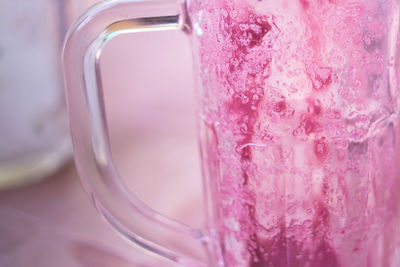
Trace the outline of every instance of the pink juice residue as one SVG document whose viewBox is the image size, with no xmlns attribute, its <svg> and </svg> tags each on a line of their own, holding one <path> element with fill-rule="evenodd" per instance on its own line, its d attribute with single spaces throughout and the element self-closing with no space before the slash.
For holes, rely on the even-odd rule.
<svg viewBox="0 0 400 267">
<path fill-rule="evenodd" d="M 221 265 L 231 267 L 303 266 L 314 267 L 345 266 L 400 266 L 400 162 L 398 102 L 398 77 L 397 54 L 399 9 L 397 1 L 365 0 L 286 0 L 193 0 L 188 7 L 193 16 L 192 22 L 200 111 L 201 144 L 204 174 L 211 188 L 210 228 L 215 237 L 215 251 Z"/>
</svg>

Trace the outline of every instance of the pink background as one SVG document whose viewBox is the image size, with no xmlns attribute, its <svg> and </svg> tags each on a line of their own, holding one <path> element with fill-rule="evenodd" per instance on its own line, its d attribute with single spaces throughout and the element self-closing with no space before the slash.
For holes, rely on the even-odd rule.
<svg viewBox="0 0 400 267">
<path fill-rule="evenodd" d="M 121 175 L 132 190 L 144 201 L 156 210 L 194 226 L 199 227 L 203 226 L 202 194 L 200 168 L 196 136 L 193 77 L 189 42 L 187 36 L 179 32 L 164 32 L 160 33 L 146 33 L 119 37 L 109 43 L 102 57 L 102 67 L 113 153 L 116 163 Z M 176 266 L 166 261 L 156 258 L 124 240 L 105 223 L 96 212 L 81 187 L 72 162 L 57 174 L 36 185 L 7 191 L 0 193 L 0 267 L 17 266 L 65 267 L 74 266 Z"/>
</svg>

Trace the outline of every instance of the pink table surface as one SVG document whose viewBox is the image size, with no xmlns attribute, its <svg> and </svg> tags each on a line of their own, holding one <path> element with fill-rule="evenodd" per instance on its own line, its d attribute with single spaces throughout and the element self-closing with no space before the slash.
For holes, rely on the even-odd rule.
<svg viewBox="0 0 400 267">
<path fill-rule="evenodd" d="M 146 33 L 119 37 L 111 42 L 104 52 L 102 59 L 102 67 L 113 153 L 118 168 L 126 183 L 144 201 L 156 210 L 196 227 L 203 226 L 202 192 L 198 151 L 196 137 L 193 79 L 189 41 L 183 33 L 175 32 L 163 32 L 161 33 Z M 94 209 L 81 187 L 72 162 L 55 175 L 36 185 L 12 190 L 0 193 L 0 267 L 32 266 L 45 267 L 81 266 L 85 267 L 120 266 L 176 266 L 171 263 L 147 253 L 124 240 L 103 221 Z"/>
</svg>

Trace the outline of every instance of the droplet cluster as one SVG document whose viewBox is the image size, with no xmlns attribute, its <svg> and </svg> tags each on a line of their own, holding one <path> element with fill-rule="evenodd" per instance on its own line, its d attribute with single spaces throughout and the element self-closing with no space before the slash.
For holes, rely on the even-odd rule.
<svg viewBox="0 0 400 267">
<path fill-rule="evenodd" d="M 211 228 L 216 234 L 214 246 L 220 248 L 216 254 L 226 267 L 335 266 L 388 266 L 399 251 L 400 236 L 386 235 L 387 230 L 400 231 L 400 227 L 395 218 L 400 216 L 400 168 L 398 106 L 395 93 L 399 85 L 397 66 L 392 63 L 399 44 L 392 37 L 395 13 L 399 11 L 396 1 L 366 0 L 299 0 L 295 1 L 211 0 L 193 0 L 189 6 L 195 30 L 192 39 L 196 67 L 200 118 L 202 157 L 206 179 L 210 179 L 213 208 L 210 212 Z M 384 260 L 377 251 L 387 250 Z M 393 42 L 396 49 L 389 49 Z"/>
</svg>

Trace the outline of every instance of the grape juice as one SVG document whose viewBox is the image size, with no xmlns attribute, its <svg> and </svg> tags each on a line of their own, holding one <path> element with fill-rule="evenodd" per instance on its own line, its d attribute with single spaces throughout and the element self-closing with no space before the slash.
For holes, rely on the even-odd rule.
<svg viewBox="0 0 400 267">
<path fill-rule="evenodd" d="M 398 35 L 400 10 L 398 1 L 371 0 L 194 0 L 189 3 L 189 12 L 192 16 L 193 44 L 199 113 L 201 153 L 209 203 L 209 226 L 215 253 L 220 266 L 235 267 L 325 267 L 400 266 L 400 161 L 399 88 Z"/>
</svg>

